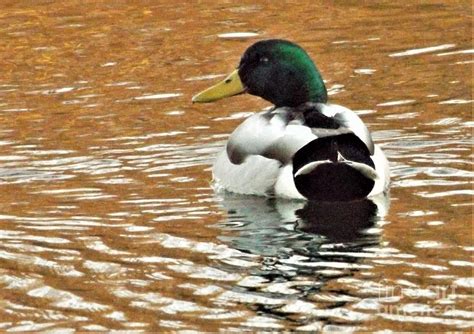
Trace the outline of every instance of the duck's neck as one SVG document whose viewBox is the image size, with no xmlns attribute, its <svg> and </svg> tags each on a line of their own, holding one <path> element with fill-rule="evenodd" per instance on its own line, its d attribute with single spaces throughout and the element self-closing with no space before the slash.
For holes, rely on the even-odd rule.
<svg viewBox="0 0 474 334">
<path fill-rule="evenodd" d="M 338 129 L 341 125 L 335 118 L 324 115 L 321 111 L 322 105 L 321 103 L 315 103 L 307 102 L 293 109 L 295 112 L 301 114 L 304 120 L 304 124 L 312 128 L 329 129 Z"/>
<path fill-rule="evenodd" d="M 323 103 L 327 103 L 327 91 L 323 81 L 319 72 L 316 69 L 311 75 L 306 83 L 307 99 L 303 102 Z"/>
<path fill-rule="evenodd" d="M 279 48 L 282 67 L 287 75 L 281 94 L 281 98 L 277 106 L 287 106 L 294 107 L 308 102 L 317 103 L 327 103 L 327 91 L 320 73 L 316 66 L 308 55 L 303 49 L 288 45 L 282 44 Z"/>
</svg>

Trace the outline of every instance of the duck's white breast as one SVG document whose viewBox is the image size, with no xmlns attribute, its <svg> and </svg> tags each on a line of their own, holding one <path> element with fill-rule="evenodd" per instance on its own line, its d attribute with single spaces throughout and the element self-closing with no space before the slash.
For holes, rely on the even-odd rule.
<svg viewBox="0 0 474 334">
<path fill-rule="evenodd" d="M 281 164 L 279 161 L 267 158 L 257 155 L 248 156 L 244 162 L 240 164 L 234 164 L 230 162 L 226 150 L 223 150 L 218 156 L 213 167 L 213 177 L 214 187 L 218 190 L 224 189 L 233 192 L 243 194 L 248 194 L 265 196 L 273 192 L 274 185 L 278 177 Z"/>
</svg>

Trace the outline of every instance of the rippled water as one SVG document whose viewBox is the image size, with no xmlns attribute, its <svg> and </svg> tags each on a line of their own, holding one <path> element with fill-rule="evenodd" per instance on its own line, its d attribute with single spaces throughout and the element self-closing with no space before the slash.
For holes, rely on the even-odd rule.
<svg viewBox="0 0 474 334">
<path fill-rule="evenodd" d="M 69 1 L 64 3 L 45 1 L 29 2 L 3 1 L 0 6 L 0 214 L 0 331 L 56 330 L 71 331 L 122 329 L 150 331 L 195 329 L 204 331 L 279 330 L 469 330 L 473 327 L 472 194 L 472 11 L 470 1 L 429 1 L 414 5 L 385 2 L 364 6 L 339 2 L 335 4 L 301 6 L 262 2 L 242 6 L 232 2 L 191 4 L 161 1 L 127 4 Z M 392 184 L 390 198 L 379 198 L 379 210 L 371 201 L 334 206 L 214 193 L 210 186 L 210 165 L 231 131 L 250 113 L 268 105 L 255 97 L 241 96 L 208 105 L 191 105 L 191 96 L 227 73 L 238 61 L 241 53 L 254 40 L 274 37 L 287 38 L 302 44 L 318 63 L 333 101 L 358 111 L 391 160 Z"/>
</svg>

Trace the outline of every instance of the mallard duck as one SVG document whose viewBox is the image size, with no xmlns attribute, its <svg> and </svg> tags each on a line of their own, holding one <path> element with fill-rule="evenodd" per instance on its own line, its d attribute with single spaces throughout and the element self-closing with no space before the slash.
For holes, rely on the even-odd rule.
<svg viewBox="0 0 474 334">
<path fill-rule="evenodd" d="M 318 69 L 303 48 L 289 41 L 277 39 L 258 41 L 249 47 L 244 53 L 237 68 L 222 81 L 194 96 L 192 102 L 211 102 L 227 97 L 244 93 L 258 96 L 272 103 L 275 107 L 252 115 L 236 128 L 229 138 L 225 148 L 218 156 L 213 167 L 213 180 L 217 188 L 237 193 L 322 201 L 348 201 L 361 199 L 382 193 L 388 189 L 389 181 L 388 161 L 380 148 L 374 144 L 370 132 L 356 113 L 342 106 L 328 103 L 327 90 Z"/>
</svg>

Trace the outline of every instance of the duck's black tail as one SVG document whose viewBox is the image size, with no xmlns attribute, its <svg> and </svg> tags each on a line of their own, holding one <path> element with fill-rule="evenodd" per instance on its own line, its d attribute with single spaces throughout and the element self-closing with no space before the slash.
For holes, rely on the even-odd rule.
<svg viewBox="0 0 474 334">
<path fill-rule="evenodd" d="M 342 135 L 325 137 L 316 139 L 301 148 L 293 157 L 293 176 L 297 190 L 310 200 L 325 201 L 348 201 L 365 198 L 370 193 L 374 186 L 376 177 L 375 166 L 371 158 L 369 150 L 363 142 L 353 133 L 340 134 Z"/>
</svg>

